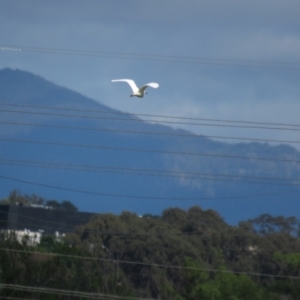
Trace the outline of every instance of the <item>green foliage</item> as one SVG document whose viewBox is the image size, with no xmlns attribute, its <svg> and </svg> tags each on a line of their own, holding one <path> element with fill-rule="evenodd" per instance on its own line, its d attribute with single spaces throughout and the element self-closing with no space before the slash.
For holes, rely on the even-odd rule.
<svg viewBox="0 0 300 300">
<path fill-rule="evenodd" d="M 292 253 L 286 254 L 284 255 L 278 252 L 277 251 L 274 255 L 275 259 L 276 259 L 279 261 L 284 263 L 292 268 L 293 268 L 296 273 L 300 274 L 300 253 Z"/>
<path fill-rule="evenodd" d="M 245 222 L 236 227 L 229 226 L 217 213 L 211 210 L 205 211 L 198 207 L 193 207 L 186 211 L 176 208 L 172 208 L 164 211 L 161 218 L 140 218 L 135 214 L 124 212 L 119 217 L 109 214 L 96 216 L 89 224 L 78 229 L 75 234 L 67 236 L 69 240 L 76 247 L 83 247 L 87 250 L 90 244 L 94 245 L 93 253 L 98 256 L 107 257 L 117 260 L 135 261 L 143 263 L 180 266 L 188 263 L 190 258 L 191 265 L 202 266 L 209 269 L 215 269 L 220 271 L 214 273 L 196 270 L 196 271 L 183 272 L 175 268 L 160 268 L 142 265 L 120 264 L 121 269 L 134 288 L 141 296 L 166 299 L 173 299 L 177 296 L 189 299 L 275 299 L 266 288 L 273 282 L 265 278 L 260 282 L 257 277 L 251 278 L 245 275 L 234 274 L 234 270 L 252 273 L 280 274 L 277 261 L 273 257 L 274 252 L 280 249 L 287 252 L 300 248 L 299 240 L 285 231 L 270 233 L 266 235 L 257 234 L 252 227 L 251 222 Z M 230 269 L 233 273 L 225 272 Z M 261 219 L 261 226 L 265 225 Z M 265 222 L 271 222 L 268 218 Z"/>
<path fill-rule="evenodd" d="M 13 190 L 8 197 L 9 198 L 3 199 L 0 202 L 0 204 L 18 205 L 16 204 L 26 205 L 30 205 L 30 200 L 28 196 L 22 195 L 20 191 L 18 190 Z M 32 196 L 35 198 L 35 195 Z"/>
<path fill-rule="evenodd" d="M 257 300 L 272 299 L 271 294 L 265 291 L 254 282 L 251 278 L 246 275 L 242 274 L 241 275 L 232 273 L 224 267 L 220 267 L 219 269 L 212 272 L 207 271 L 198 264 L 187 258 L 186 263 L 187 268 L 194 268 L 186 270 L 185 299 L 218 300 Z"/>
<path fill-rule="evenodd" d="M 47 206 L 49 206 L 53 207 L 53 208 L 58 210 L 73 211 L 78 211 L 78 208 L 73 204 L 69 201 L 65 200 L 61 202 L 61 203 L 55 200 L 49 200 L 46 202 Z"/>
<path fill-rule="evenodd" d="M 55 200 L 46 200 L 43 198 L 34 194 L 30 195 L 24 195 L 18 190 L 14 190 L 10 193 L 9 197 L 4 199 L 0 200 L 0 204 L 11 205 L 18 205 L 29 206 L 33 204 L 36 205 L 45 205 L 53 207 L 55 209 L 69 211 L 78 211 L 78 209 L 74 204 L 67 200 L 63 200 L 62 202 L 59 202 Z"/>
<path fill-rule="evenodd" d="M 279 265 L 280 269 L 280 275 L 294 277 L 296 279 L 290 278 L 284 278 L 272 284 L 270 288 L 275 292 L 282 294 L 289 295 L 290 299 L 300 299 L 300 287 L 299 280 L 295 277 L 300 277 L 300 253 L 290 253 L 284 254 L 281 252 L 275 252 L 274 258 Z"/>
<path fill-rule="evenodd" d="M 264 235 L 268 234 L 279 233 L 279 232 L 283 233 L 288 233 L 298 235 L 299 233 L 299 222 L 296 217 L 292 217 L 286 218 L 282 216 L 278 216 L 274 217 L 268 214 L 263 214 L 258 217 L 254 219 L 250 220 L 248 220 L 248 224 L 250 224 L 254 232 Z"/>
<path fill-rule="evenodd" d="M 8 238 L 0 235 L 0 247 L 12 250 L 0 250 L 0 270 L 2 270 L 2 282 L 23 285 L 112 294 L 120 296 L 180 300 L 192 300 L 196 299 L 223 300 L 299 299 L 300 291 L 299 280 L 266 276 L 250 276 L 245 273 L 300 277 L 300 241 L 287 226 L 290 222 L 291 218 L 281 219 L 287 230 L 268 230 L 262 233 L 257 227 L 258 222 L 249 221 L 240 223 L 239 226 L 229 226 L 216 212 L 195 206 L 186 211 L 176 208 L 166 209 L 160 217 L 145 216 L 141 217 L 133 213 L 125 212 L 118 216 L 111 214 L 95 215 L 88 224 L 79 227 L 60 242 L 49 236 L 43 236 L 40 243 L 33 247 L 25 243 L 19 244 L 13 235 Z M 0 296 L 9 296 L 29 298 L 37 297 L 29 292 L 24 293 L 2 289 Z M 264 216 L 258 220 L 261 228 L 266 228 L 277 218 Z M 40 294 L 38 299 L 67 299 L 62 296 L 44 295 Z M 293 227 L 300 223 L 293 219 Z M 44 254 L 32 253 L 28 251 L 40 252 Z M 23 252 L 14 252 L 13 248 Z"/>
<path fill-rule="evenodd" d="M 70 247 L 67 243 L 58 242 L 52 237 L 44 237 L 39 245 L 32 247 L 21 245 L 12 240 L 1 240 L 0 247 L 11 250 L 0 250 L 0 267 L 3 272 L 2 282 L 4 283 L 25 285 L 77 291 L 82 291 L 130 296 L 134 295 L 133 294 L 130 287 L 122 274 L 110 273 L 103 272 L 104 269 L 102 264 L 98 264 L 94 260 L 90 260 L 91 254 L 78 248 Z M 0 293 L 1 296 L 10 296 L 26 298 L 36 298 L 36 293 L 12 291 L 4 288 Z M 37 299 L 66 299 L 64 296 L 40 294 Z M 39 252 L 52 254 L 50 255 L 44 255 L 38 254 Z M 13 250 L 19 250 L 22 252 L 16 252 Z M 59 256 L 51 255 L 53 254 L 59 254 Z"/>
<path fill-rule="evenodd" d="M 78 208 L 73 204 L 69 201 L 65 200 L 63 200 L 61 204 L 61 208 L 62 210 L 71 211 L 78 211 Z"/>
</svg>

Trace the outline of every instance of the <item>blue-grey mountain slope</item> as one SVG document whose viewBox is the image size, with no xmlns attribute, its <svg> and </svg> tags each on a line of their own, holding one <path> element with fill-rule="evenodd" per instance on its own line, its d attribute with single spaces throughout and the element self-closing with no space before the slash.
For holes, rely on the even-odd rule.
<svg viewBox="0 0 300 300">
<path fill-rule="evenodd" d="M 0 198 L 5 198 L 12 189 L 19 189 L 24 193 L 34 193 L 49 199 L 70 200 L 82 210 L 98 212 L 110 212 L 118 213 L 124 210 L 134 211 L 140 214 L 147 213 L 158 214 L 165 208 L 172 206 L 188 207 L 198 203 L 201 207 L 217 209 L 229 222 L 234 222 L 263 213 L 283 214 L 287 215 L 296 214 L 300 207 L 298 203 L 300 170 L 300 153 L 288 145 L 272 146 L 265 143 L 245 143 L 233 144 L 218 142 L 180 130 L 175 130 L 167 126 L 147 123 L 134 116 L 116 111 L 80 94 L 59 86 L 31 73 L 18 70 L 5 69 L 0 71 L 0 161 L 1 165 L 0 178 Z"/>
</svg>

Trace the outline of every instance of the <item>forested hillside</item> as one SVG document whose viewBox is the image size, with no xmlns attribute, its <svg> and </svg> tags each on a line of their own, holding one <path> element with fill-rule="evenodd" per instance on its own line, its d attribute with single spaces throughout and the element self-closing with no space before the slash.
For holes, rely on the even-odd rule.
<svg viewBox="0 0 300 300">
<path fill-rule="evenodd" d="M 0 177 L 1 197 L 3 197 L 16 187 L 26 193 L 35 193 L 55 199 L 71 198 L 74 204 L 81 210 L 92 212 L 112 212 L 119 215 L 124 209 L 141 214 L 148 213 L 159 214 L 168 207 L 175 206 L 185 209 L 198 204 L 206 208 L 211 208 L 221 213 L 228 222 L 235 224 L 244 219 L 250 218 L 265 212 L 288 216 L 300 210 L 299 202 L 300 152 L 289 145 L 238 140 L 242 143 L 233 143 L 227 140 L 209 138 L 201 120 L 194 120 L 193 125 L 199 127 L 201 134 L 194 134 L 185 130 L 171 127 L 189 120 L 172 119 L 162 120 L 158 115 L 154 118 L 126 113 L 112 109 L 83 95 L 48 81 L 39 76 L 20 70 L 4 69 L 0 71 L 1 124 L 0 139 L 1 147 L 0 151 L 1 169 Z M 232 125 L 224 123 L 221 128 Z"/>
<path fill-rule="evenodd" d="M 170 208 L 164 211 L 161 216 L 148 215 L 140 216 L 130 212 L 124 212 L 120 215 L 106 214 L 98 214 L 86 225 L 67 235 L 64 241 L 58 243 L 51 237 L 44 236 L 41 243 L 36 246 L 28 246 L 25 240 L 22 245 L 18 244 L 12 236 L 8 239 L 1 237 L 1 253 L 0 257 L 1 287 L 0 295 L 8 297 L 21 297 L 25 299 L 138 299 L 142 298 L 165 299 L 276 299 L 300 299 L 300 263 L 299 220 L 295 218 L 273 217 L 269 215 L 262 215 L 255 219 L 245 221 L 236 226 L 229 226 L 214 210 L 204 210 L 195 205 L 187 211 L 177 208 Z M 99 294 L 106 294 L 105 298 Z"/>
</svg>

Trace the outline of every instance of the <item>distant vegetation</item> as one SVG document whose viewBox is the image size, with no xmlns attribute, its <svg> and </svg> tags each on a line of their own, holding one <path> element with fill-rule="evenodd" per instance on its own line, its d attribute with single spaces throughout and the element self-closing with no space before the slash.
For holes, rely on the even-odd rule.
<svg viewBox="0 0 300 300">
<path fill-rule="evenodd" d="M 274 217 L 266 214 L 254 219 L 242 222 L 237 226 L 229 226 L 214 210 L 203 210 L 196 205 L 187 211 L 176 208 L 167 209 L 159 216 L 145 215 L 141 217 L 131 212 L 124 212 L 120 215 L 106 214 L 97 215 L 87 224 L 78 228 L 61 242 L 57 242 L 53 237 L 44 236 L 38 246 L 28 246 L 25 241 L 21 246 L 13 238 L 7 239 L 2 236 L 0 242 L 0 283 L 25 286 L 109 294 L 125 299 L 129 297 L 138 297 L 159 299 L 186 300 L 202 299 L 207 300 L 277 300 L 300 299 L 300 222 L 297 218 Z M 82 297 L 76 297 L 42 292 L 22 291 L 2 287 L 0 296 L 34 299 L 87 299 Z M 46 253 L 57 254 L 62 256 L 47 256 Z"/>
<path fill-rule="evenodd" d="M 0 204 L 19 205 L 27 206 L 34 205 L 39 205 L 52 207 L 54 209 L 70 211 L 78 211 L 78 208 L 72 203 L 70 201 L 64 200 L 61 202 L 59 202 L 55 200 L 46 200 L 43 198 L 34 194 L 32 195 L 22 195 L 20 191 L 16 190 L 13 190 L 8 197 L 0 200 Z"/>
</svg>

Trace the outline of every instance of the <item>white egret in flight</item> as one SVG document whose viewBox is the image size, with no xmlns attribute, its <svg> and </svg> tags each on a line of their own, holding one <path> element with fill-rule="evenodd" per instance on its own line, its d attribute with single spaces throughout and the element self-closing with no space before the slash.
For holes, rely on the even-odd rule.
<svg viewBox="0 0 300 300">
<path fill-rule="evenodd" d="M 142 98 L 146 92 L 145 91 L 145 90 L 147 87 L 158 88 L 160 84 L 152 82 L 147 84 L 146 84 L 143 86 L 139 88 L 138 88 L 133 80 L 129 79 L 120 79 L 116 80 L 112 80 L 112 82 L 125 82 L 129 84 L 132 90 L 133 94 L 130 95 L 130 97 L 132 97 L 134 96 Z"/>
</svg>

